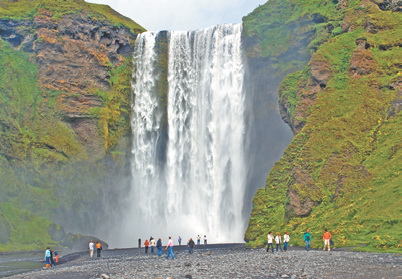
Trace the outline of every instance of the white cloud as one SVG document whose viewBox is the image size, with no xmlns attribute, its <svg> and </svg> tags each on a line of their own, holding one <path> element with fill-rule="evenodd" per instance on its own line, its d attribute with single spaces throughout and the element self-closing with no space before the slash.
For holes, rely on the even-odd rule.
<svg viewBox="0 0 402 279">
<path fill-rule="evenodd" d="M 248 14 L 260 5 L 265 3 L 267 0 L 87 0 L 87 2 L 103 4 L 107 4 L 120 13 L 132 19 L 145 28 L 152 31 L 167 30 L 194 30 L 225 23 L 240 23 L 242 17 Z"/>
</svg>

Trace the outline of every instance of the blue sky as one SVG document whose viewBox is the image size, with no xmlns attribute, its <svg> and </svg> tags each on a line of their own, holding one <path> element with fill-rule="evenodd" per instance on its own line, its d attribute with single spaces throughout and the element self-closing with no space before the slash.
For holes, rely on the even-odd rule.
<svg viewBox="0 0 402 279">
<path fill-rule="evenodd" d="M 243 16 L 248 14 L 260 5 L 264 4 L 268 0 L 87 0 L 87 2 L 103 4 L 107 4 L 120 13 L 132 19 L 150 31 L 171 30 L 193 30 L 200 29 L 214 25 L 228 23 L 240 23 Z"/>
</svg>

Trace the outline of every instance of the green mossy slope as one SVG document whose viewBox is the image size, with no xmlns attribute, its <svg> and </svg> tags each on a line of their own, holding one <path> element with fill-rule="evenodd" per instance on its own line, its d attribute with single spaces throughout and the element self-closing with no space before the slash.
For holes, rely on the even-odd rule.
<svg viewBox="0 0 402 279">
<path fill-rule="evenodd" d="M 360 246 L 361 250 L 377 250 L 398 251 L 402 237 L 400 196 L 401 192 L 401 114 L 399 108 L 401 97 L 401 67 L 402 55 L 400 39 L 402 17 L 400 12 L 384 11 L 370 1 L 290 1 L 270 1 L 247 17 L 261 20 L 264 15 L 276 14 L 274 21 L 297 21 L 299 17 L 324 17 L 324 21 L 316 26 L 315 36 L 310 43 L 311 62 L 302 70 L 288 75 L 282 82 L 279 94 L 281 105 L 287 109 L 284 113 L 296 134 L 294 139 L 282 158 L 274 167 L 268 177 L 265 187 L 258 191 L 253 201 L 254 206 L 245 238 L 251 246 L 264 245 L 268 231 L 291 232 L 293 244 L 303 245 L 302 234 L 308 227 L 313 234 L 313 247 L 321 247 L 321 236 L 324 228 L 328 228 L 334 235 L 336 246 Z M 287 41 L 285 33 L 270 43 L 271 39 L 262 44 L 262 54 L 278 56 L 275 50 L 282 51 L 290 47 L 292 43 Z M 263 36 L 271 31 L 262 27 L 250 33 Z M 268 15 L 260 26 L 272 26 L 271 19 Z M 328 23 L 334 27 L 331 32 L 320 32 Z M 281 24 L 276 24 L 273 32 L 281 32 Z M 282 13 L 284 5 L 288 9 Z"/>
<path fill-rule="evenodd" d="M 129 117 L 130 113 L 132 56 L 125 57 L 118 55 L 119 61 L 113 64 L 104 59 L 108 72 L 108 91 L 100 89 L 94 85 L 88 93 L 100 97 L 102 106 L 92 108 L 86 112 L 98 126 L 97 134 L 104 139 L 99 149 L 103 154 L 92 153 L 82 144 L 73 128 L 74 122 L 65 118 L 60 110 L 60 96 L 72 93 L 52 90 L 50 86 L 40 81 L 40 59 L 32 48 L 16 47 L 12 42 L 11 28 L 21 26 L 18 32 L 28 38 L 32 36 L 35 44 L 53 44 L 51 37 L 35 38 L 38 26 L 48 28 L 47 24 L 52 24 L 75 14 L 78 19 L 87 18 L 101 26 L 111 26 L 130 30 L 132 37 L 137 33 L 145 31 L 141 26 L 104 5 L 90 4 L 80 0 L 20 0 L 16 1 L 0 0 L 0 19 L 2 24 L 0 37 L 5 37 L 8 41 L 0 39 L 0 251 L 42 249 L 46 246 L 67 243 L 63 237 L 73 237 L 64 233 L 54 236 L 54 223 L 60 224 L 76 231 L 91 233 L 99 219 L 113 218 L 113 209 L 104 204 L 104 210 L 109 212 L 111 216 L 103 216 L 98 200 L 106 201 L 112 205 L 117 205 L 119 197 L 118 181 L 115 177 L 126 170 L 126 156 L 129 152 L 130 145 L 126 138 L 130 133 Z M 59 35 L 57 43 L 62 44 L 63 40 Z M 107 55 L 100 53 L 101 59 Z"/>
<path fill-rule="evenodd" d="M 38 11 L 38 9 L 45 9 L 53 12 L 56 19 L 57 18 L 62 18 L 64 14 L 85 13 L 89 13 L 90 18 L 97 20 L 103 20 L 108 22 L 117 26 L 124 26 L 130 28 L 131 32 L 138 33 L 145 31 L 144 28 L 132 20 L 119 14 L 107 5 L 104 5 L 88 3 L 83 0 L 51 0 L 53 1 L 45 0 L 20 0 L 14 1 L 4 0 L 0 0 L 0 14 L 3 19 L 20 20 L 30 19 L 34 18 Z"/>
</svg>

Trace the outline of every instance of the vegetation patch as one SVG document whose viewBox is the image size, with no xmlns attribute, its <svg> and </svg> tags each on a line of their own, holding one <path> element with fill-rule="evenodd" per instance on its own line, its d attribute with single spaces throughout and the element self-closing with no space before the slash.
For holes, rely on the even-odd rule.
<svg viewBox="0 0 402 279">
<path fill-rule="evenodd" d="M 260 246 L 265 244 L 268 231 L 289 232 L 293 235 L 292 243 L 303 246 L 303 233 L 307 228 L 311 230 L 313 247 L 322 248 L 322 233 L 325 227 L 333 233 L 336 247 L 352 246 L 364 251 L 382 251 L 397 252 L 402 240 L 400 219 L 401 209 L 399 198 L 401 194 L 401 175 L 400 128 L 401 114 L 397 107 L 400 73 L 401 50 L 395 44 L 395 32 L 401 32 L 401 27 L 395 23 L 402 20 L 400 13 L 379 10 L 371 1 L 348 1 L 348 6 L 340 9 L 336 1 L 305 1 L 303 8 L 292 7 L 292 1 L 277 2 L 270 1 L 253 13 L 244 22 L 260 19 L 259 28 L 249 30 L 250 34 L 265 40 L 261 27 L 273 24 L 270 17 L 303 21 L 305 16 L 314 18 L 312 6 L 324 21 L 315 26 L 316 30 L 330 23 L 334 28 L 324 37 L 322 32 L 316 32 L 309 46 L 317 39 L 321 42 L 312 51 L 312 61 L 318 57 L 325 61 L 330 71 L 330 76 L 323 86 L 319 86 L 316 80 L 318 71 L 309 64 L 302 70 L 288 75 L 282 82 L 280 89 L 280 100 L 291 125 L 295 125 L 300 118 L 305 122 L 282 158 L 274 167 L 268 177 L 265 188 L 259 190 L 253 201 L 254 206 L 245 238 L 249 246 Z M 287 18 L 288 11 L 274 17 L 275 13 L 266 12 L 280 9 L 284 5 L 296 12 Z M 291 45 L 282 40 L 275 49 L 285 49 Z M 268 47 L 260 55 L 279 55 Z M 358 38 L 367 43 L 358 46 Z M 350 30 L 343 26 L 353 26 Z"/>
<path fill-rule="evenodd" d="M 126 41 L 115 47 L 122 48 L 125 56 L 113 47 L 106 49 L 109 34 L 100 33 L 99 46 L 92 52 L 81 43 L 79 38 L 70 38 L 73 34 L 51 28 L 64 19 L 70 21 L 87 19 L 98 22 L 98 26 L 112 26 L 111 30 L 124 27 L 132 41 L 134 33 L 146 31 L 132 20 L 120 15 L 107 6 L 87 3 L 80 0 L 20 0 L 16 1 L 0 0 L 0 15 L 2 24 L 26 40 L 20 45 L 14 43 L 6 33 L 0 41 L 0 135 L 0 251 L 41 249 L 55 243 L 48 231 L 50 225 L 54 226 L 53 221 L 63 225 L 67 231 L 87 231 L 99 221 L 102 209 L 89 213 L 88 208 L 97 208 L 98 204 L 96 197 L 117 204 L 119 197 L 116 176 L 118 172 L 126 173 L 125 164 L 129 143 L 126 138 L 130 131 L 131 74 L 132 62 L 129 53 L 130 45 Z M 48 58 L 58 53 L 68 55 L 60 50 L 64 47 L 79 49 L 83 54 L 94 60 L 105 73 L 103 87 L 98 89 L 96 82 L 83 81 L 80 89 L 75 80 L 71 81 L 63 76 L 67 72 L 62 72 L 53 84 L 51 76 L 57 65 L 49 64 L 44 75 L 41 68 Z M 85 144 L 88 138 L 80 137 L 75 129 L 81 122 L 83 131 L 88 128 L 88 123 L 95 123 L 95 129 L 90 130 L 94 136 L 103 135 L 104 146 L 99 146 L 96 152 Z M 66 102 L 83 102 L 92 102 L 90 107 L 97 109 L 77 110 L 64 110 Z M 38 54 L 40 50 L 48 46 L 49 52 Z M 72 67 L 81 67 L 73 63 Z M 71 117 L 67 113 L 77 114 Z M 40 24 L 43 28 L 35 29 Z M 104 220 L 110 217 L 101 216 Z M 30 37 L 34 42 L 29 43 Z M 74 40 L 74 46 L 70 43 Z M 63 45 L 68 41 L 69 45 Z"/>
</svg>

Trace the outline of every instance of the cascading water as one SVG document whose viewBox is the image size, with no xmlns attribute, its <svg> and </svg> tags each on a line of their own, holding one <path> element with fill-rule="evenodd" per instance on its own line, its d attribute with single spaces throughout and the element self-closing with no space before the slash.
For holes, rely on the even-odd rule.
<svg viewBox="0 0 402 279">
<path fill-rule="evenodd" d="M 137 39 L 135 47 L 133 88 L 134 98 L 132 123 L 133 135 L 132 162 L 132 190 L 130 197 L 132 205 L 127 222 L 133 236 L 144 237 L 151 235 L 164 238 L 168 235 L 185 238 L 207 235 L 209 239 L 215 242 L 242 241 L 246 222 L 244 214 L 244 202 L 247 174 L 246 156 L 247 144 L 245 121 L 245 99 L 243 89 L 244 72 L 241 49 L 241 24 L 217 26 L 197 31 L 177 32 L 142 33 Z M 168 54 L 163 56 L 161 49 L 165 45 Z M 164 62 L 167 69 L 163 71 Z"/>
</svg>

